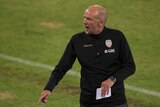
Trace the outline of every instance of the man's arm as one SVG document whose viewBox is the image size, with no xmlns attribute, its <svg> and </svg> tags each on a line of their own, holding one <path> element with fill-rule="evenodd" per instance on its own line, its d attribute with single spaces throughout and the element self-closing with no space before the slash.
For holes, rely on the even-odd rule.
<svg viewBox="0 0 160 107">
<path fill-rule="evenodd" d="M 135 73 L 136 67 L 131 51 L 131 50 L 127 41 L 124 35 L 123 34 L 122 32 L 122 36 L 120 48 L 120 61 L 122 65 L 122 66 L 120 70 L 115 72 L 116 73 L 112 75 L 116 78 L 116 81 L 122 81 L 129 77 L 131 75 Z"/>
<path fill-rule="evenodd" d="M 71 39 L 67 46 L 65 51 L 58 64 L 52 72 L 48 82 L 41 94 L 38 102 L 41 103 L 39 102 L 46 103 L 48 98 L 48 97 L 51 93 L 54 88 L 59 82 L 63 77 L 69 69 L 71 69 L 72 66 L 75 61 L 76 57 L 75 51 L 73 46 L 72 39 Z"/>
<path fill-rule="evenodd" d="M 101 83 L 102 92 L 102 96 L 104 96 L 109 89 L 110 88 L 114 85 L 114 83 L 118 81 L 122 81 L 124 80 L 131 75 L 134 74 L 136 68 L 135 64 L 130 48 L 126 39 L 124 35 L 123 34 L 124 33 L 120 33 L 123 35 L 120 36 L 122 36 L 120 48 L 120 61 L 122 65 L 122 68 L 114 73 L 114 74 L 107 79 Z"/>
</svg>

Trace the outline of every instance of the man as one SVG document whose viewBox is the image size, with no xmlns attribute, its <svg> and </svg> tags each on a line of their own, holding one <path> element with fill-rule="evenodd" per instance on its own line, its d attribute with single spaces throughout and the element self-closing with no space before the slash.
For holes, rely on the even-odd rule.
<svg viewBox="0 0 160 107">
<path fill-rule="evenodd" d="M 80 102 L 80 107 L 127 107 L 127 103 L 125 95 L 124 85 L 123 81 L 135 72 L 135 64 L 128 44 L 122 32 L 117 30 L 111 29 L 105 27 L 105 23 L 107 19 L 107 13 L 105 8 L 99 5 L 91 5 L 85 10 L 84 15 L 84 27 L 85 31 L 74 35 L 71 39 L 67 46 L 65 51 L 60 61 L 53 71 L 50 78 L 39 99 L 39 102 L 46 103 L 49 95 L 50 95 L 54 87 L 55 87 L 65 74 L 72 66 L 77 57 L 81 67 L 81 81 L 80 85 L 81 89 Z M 96 93 L 98 93 L 98 88 L 100 88 L 100 97 L 98 100 Z M 110 95 L 107 98 L 106 95 Z"/>
</svg>

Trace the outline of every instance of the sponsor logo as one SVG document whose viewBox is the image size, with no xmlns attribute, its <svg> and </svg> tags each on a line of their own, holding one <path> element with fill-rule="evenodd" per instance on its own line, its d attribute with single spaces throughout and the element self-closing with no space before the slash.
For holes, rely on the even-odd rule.
<svg viewBox="0 0 160 107">
<path fill-rule="evenodd" d="M 103 52 L 106 53 L 115 53 L 115 49 L 108 49 L 107 51 L 107 49 Z"/>
<path fill-rule="evenodd" d="M 111 48 L 112 44 L 112 40 L 109 39 L 105 41 L 105 45 L 109 48 Z"/>
</svg>

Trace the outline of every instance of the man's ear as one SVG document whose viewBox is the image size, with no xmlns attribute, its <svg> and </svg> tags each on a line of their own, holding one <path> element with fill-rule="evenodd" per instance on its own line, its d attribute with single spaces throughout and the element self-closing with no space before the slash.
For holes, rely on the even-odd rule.
<svg viewBox="0 0 160 107">
<path fill-rule="evenodd" d="M 104 26 L 104 21 L 100 20 L 99 21 L 99 26 L 102 26 L 100 27 Z"/>
</svg>

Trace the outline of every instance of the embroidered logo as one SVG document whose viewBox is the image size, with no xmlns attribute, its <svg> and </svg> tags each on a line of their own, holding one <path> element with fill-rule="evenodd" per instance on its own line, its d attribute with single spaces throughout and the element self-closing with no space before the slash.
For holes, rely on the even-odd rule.
<svg viewBox="0 0 160 107">
<path fill-rule="evenodd" d="M 111 49 L 106 49 L 105 48 L 104 53 L 108 54 L 106 53 L 115 53 L 115 48 L 111 48 L 112 46 L 112 40 L 108 39 L 105 41 L 105 45 L 109 48 Z"/>
<path fill-rule="evenodd" d="M 105 44 L 109 49 L 112 45 L 112 40 L 109 39 L 105 41 Z"/>
<path fill-rule="evenodd" d="M 82 46 L 84 47 L 93 47 L 93 44 L 86 44 L 84 45 Z"/>
</svg>

